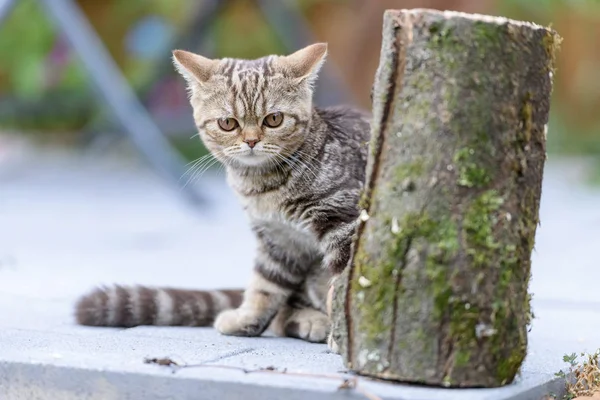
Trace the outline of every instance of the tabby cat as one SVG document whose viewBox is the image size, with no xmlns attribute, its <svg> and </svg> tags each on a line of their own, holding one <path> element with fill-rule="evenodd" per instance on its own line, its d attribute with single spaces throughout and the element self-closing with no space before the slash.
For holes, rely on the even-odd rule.
<svg viewBox="0 0 600 400">
<path fill-rule="evenodd" d="M 168 325 L 207 326 L 214 322 L 216 329 L 225 335 L 258 336 L 269 328 L 277 335 L 294 337 L 313 342 L 325 342 L 329 329 L 327 296 L 330 283 L 345 268 L 350 256 L 351 241 L 359 217 L 358 200 L 365 179 L 368 141 L 370 133 L 368 116 L 357 111 L 343 108 L 315 109 L 312 102 L 314 84 L 327 52 L 327 45 L 319 42 L 287 56 L 269 56 L 254 60 L 229 59 L 213 60 L 182 50 L 173 51 L 174 65 L 187 81 L 195 121 L 202 141 L 214 156 L 225 165 L 229 184 L 239 198 L 248 216 L 258 244 L 252 280 L 246 290 L 197 291 L 167 288 L 129 287 L 116 286 L 96 289 L 81 298 L 76 307 L 77 322 L 84 325 L 130 327 L 140 325 Z"/>
</svg>

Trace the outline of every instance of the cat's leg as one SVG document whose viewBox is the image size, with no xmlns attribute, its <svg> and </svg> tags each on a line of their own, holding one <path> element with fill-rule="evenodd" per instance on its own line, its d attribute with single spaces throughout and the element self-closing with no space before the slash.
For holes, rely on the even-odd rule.
<svg viewBox="0 0 600 400">
<path fill-rule="evenodd" d="M 284 330 L 286 336 L 297 338 L 312 342 L 320 343 L 324 343 L 329 332 L 330 325 L 328 316 L 324 313 L 318 310 L 309 308 L 306 308 L 293 311 L 285 323 Z"/>
<path fill-rule="evenodd" d="M 302 287 L 311 264 L 310 258 L 304 257 L 300 254 L 289 253 L 293 246 L 289 249 L 279 245 L 275 240 L 277 236 L 263 229 L 255 228 L 259 245 L 255 263 L 254 275 L 250 284 L 244 294 L 244 300 L 239 308 L 221 313 L 215 321 L 215 328 L 225 335 L 246 336 L 257 336 L 262 334 L 267 328 L 280 309 L 285 306 L 292 293 Z"/>
<path fill-rule="evenodd" d="M 323 267 L 327 269 L 333 276 L 337 276 L 342 273 L 347 266 L 351 255 L 351 247 L 354 234 L 359 221 L 354 221 L 347 223 L 341 223 L 332 227 L 322 236 L 321 243 L 321 248 L 324 255 L 323 262 Z"/>
<path fill-rule="evenodd" d="M 259 336 L 265 331 L 281 307 L 285 304 L 291 293 L 291 290 L 271 281 L 267 279 L 261 274 L 258 268 L 254 273 L 251 283 L 244 293 L 244 298 L 242 303 L 239 308 L 225 311 L 218 315 L 215 321 L 214 326 L 219 332 L 226 335 L 239 336 Z"/>
<path fill-rule="evenodd" d="M 334 294 L 334 282 L 348 265 L 351 255 L 352 240 L 358 224 L 358 220 L 347 223 L 342 223 L 331 228 L 323 237 L 322 246 L 322 250 L 325 255 L 323 261 L 323 267 L 327 269 L 333 275 L 327 295 L 327 312 L 331 322 L 332 308 L 332 302 Z M 333 338 L 333 331 L 330 331 L 327 341 L 330 350 L 339 354 L 339 349 Z"/>
<path fill-rule="evenodd" d="M 255 263 L 254 275 L 251 283 L 244 294 L 244 299 L 240 307 L 234 310 L 225 311 L 216 318 L 215 328 L 224 334 L 242 336 L 258 336 L 265 331 L 279 310 L 283 309 L 291 295 L 303 287 L 310 269 L 316 263 L 314 254 L 304 251 L 302 247 L 277 229 L 266 225 L 252 226 L 258 241 L 258 250 Z"/>
<path fill-rule="evenodd" d="M 271 324 L 270 328 L 276 335 L 296 338 L 316 343 L 325 343 L 330 327 L 329 319 L 326 313 L 313 308 L 298 308 L 286 306 L 280 310 L 276 317 Z"/>
</svg>

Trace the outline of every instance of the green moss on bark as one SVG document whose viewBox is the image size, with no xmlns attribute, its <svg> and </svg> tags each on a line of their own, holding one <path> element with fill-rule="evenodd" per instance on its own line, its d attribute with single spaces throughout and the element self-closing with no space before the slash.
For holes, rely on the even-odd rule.
<svg viewBox="0 0 600 400">
<path fill-rule="evenodd" d="M 463 223 L 464 231 L 463 230 L 464 240 L 467 245 L 466 253 L 470 256 L 474 266 L 482 268 L 487 266 L 491 260 L 497 259 L 496 251 L 500 245 L 496 240 L 494 236 L 494 226 L 497 222 L 498 217 L 496 212 L 502 204 L 503 200 L 495 190 L 490 190 L 483 193 L 474 199 L 466 211 Z"/>
<path fill-rule="evenodd" d="M 532 93 L 528 92 L 525 97 L 521 111 L 521 116 L 522 120 L 523 128 L 520 132 L 521 145 L 526 146 L 530 142 L 532 133 L 533 119 L 532 120 L 533 107 L 531 103 Z"/>
<path fill-rule="evenodd" d="M 424 160 L 419 159 L 411 162 L 402 164 L 395 167 L 395 184 L 402 183 L 406 179 L 416 180 L 420 175 L 424 172 L 425 164 Z"/>
<path fill-rule="evenodd" d="M 467 187 L 480 187 L 488 184 L 491 180 L 490 174 L 488 172 L 477 160 L 475 156 L 475 149 L 470 147 L 459 149 L 455 154 L 453 160 L 458 170 L 458 184 Z"/>
<path fill-rule="evenodd" d="M 556 60 L 556 56 L 558 53 L 562 42 L 562 38 L 553 31 L 549 29 L 545 32 L 542 40 L 542 44 L 544 47 L 549 61 L 547 67 L 547 72 L 554 72 Z"/>
<path fill-rule="evenodd" d="M 458 229 L 455 222 L 445 219 L 437 221 L 426 214 L 411 213 L 406 215 L 399 221 L 394 217 L 385 218 L 385 223 L 389 228 L 391 237 L 385 256 L 377 259 L 386 261 L 381 264 L 374 263 L 362 249 L 358 249 L 355 258 L 355 270 L 358 275 L 353 281 L 353 290 L 363 315 L 361 328 L 366 334 L 367 339 L 372 341 L 378 339 L 380 334 L 385 331 L 385 321 L 380 317 L 389 310 L 395 299 L 395 294 L 402 291 L 401 279 L 402 271 L 406 264 L 406 258 L 413 242 L 418 239 L 423 239 L 430 245 L 427 249 L 427 257 L 425 261 L 426 273 L 431 282 L 431 290 L 435 300 L 435 314 L 440 318 L 447 312 L 452 291 L 448 281 L 448 265 L 459 250 Z"/>
</svg>

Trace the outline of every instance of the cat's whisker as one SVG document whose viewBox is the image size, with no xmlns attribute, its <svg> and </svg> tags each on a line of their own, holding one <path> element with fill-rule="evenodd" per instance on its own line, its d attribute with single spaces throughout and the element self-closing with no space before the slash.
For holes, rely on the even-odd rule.
<svg viewBox="0 0 600 400">
<path fill-rule="evenodd" d="M 182 179 L 189 174 L 193 172 L 196 168 L 207 160 L 215 156 L 211 153 L 209 153 L 196 159 L 185 165 L 187 166 L 191 164 L 193 164 L 181 175 L 180 180 Z"/>
<path fill-rule="evenodd" d="M 202 163 L 198 164 L 195 169 L 199 169 L 203 167 L 202 166 L 216 158 L 217 158 L 217 154 L 218 156 L 220 152 L 216 151 L 212 153 L 209 153 L 210 156 L 203 159 Z"/>
<path fill-rule="evenodd" d="M 208 153 L 210 154 L 207 154 L 189 162 L 184 166 L 190 166 L 182 176 L 182 177 L 186 175 L 192 168 L 205 159 L 212 156 L 212 154 Z"/>
<path fill-rule="evenodd" d="M 201 156 L 187 163 L 185 166 L 188 166 L 195 163 L 196 162 L 204 159 L 213 155 L 212 152 L 208 152 L 208 153 Z"/>
<path fill-rule="evenodd" d="M 280 170 L 281 166 L 276 157 L 270 157 L 268 160 L 268 164 L 270 165 L 274 165 L 276 170 Z M 272 153 L 268 153 L 267 151 L 267 154 L 274 154 Z"/>
<path fill-rule="evenodd" d="M 184 188 L 186 187 L 195 180 L 195 178 L 199 171 L 206 165 L 212 162 L 214 160 L 211 158 L 201 165 L 200 165 L 196 168 L 195 169 L 192 174 L 191 173 L 183 186 Z"/>
<path fill-rule="evenodd" d="M 207 171 L 214 164 L 219 161 L 216 155 L 220 155 L 221 151 L 216 150 L 212 153 L 210 153 L 203 157 L 201 162 L 196 164 L 190 169 L 194 169 L 193 170 L 183 187 L 185 187 L 191 183 L 197 181 L 203 173 Z"/>
<path fill-rule="evenodd" d="M 317 173 L 313 170 L 312 166 L 308 164 L 302 160 L 298 158 L 296 158 L 295 161 L 299 163 L 301 165 L 316 179 L 318 179 L 318 177 Z"/>
<path fill-rule="evenodd" d="M 301 163 L 314 175 L 315 179 L 318 179 L 318 177 L 314 170 L 319 170 L 321 167 L 321 161 L 303 151 L 298 151 L 299 155 L 301 155 L 306 159 L 304 160 L 298 158 L 300 157 L 295 157 L 295 160 L 296 159 Z M 316 164 L 318 165 L 313 165 Z"/>
<path fill-rule="evenodd" d="M 179 181 L 180 181 L 187 176 L 186 185 L 189 180 L 196 172 L 199 169 L 207 162 L 211 159 L 213 158 L 209 157 L 208 158 L 204 158 L 204 159 L 199 161 L 189 168 L 187 170 L 180 178 Z"/>
<path fill-rule="evenodd" d="M 321 162 L 321 160 L 317 159 L 315 156 L 310 154 L 305 151 L 299 149 L 295 152 L 300 156 L 301 156 L 308 161 L 316 162 L 320 164 Z"/>
<path fill-rule="evenodd" d="M 201 160 L 205 157 L 209 155 L 210 154 L 205 154 L 207 155 L 201 156 L 195 159 L 190 161 L 184 165 L 186 167 L 192 165 L 190 164 L 195 164 Z"/>
<path fill-rule="evenodd" d="M 278 150 L 280 149 L 280 146 L 278 146 L 270 144 L 265 144 L 264 143 L 263 148 L 267 149 L 271 149 Z"/>
<path fill-rule="evenodd" d="M 216 158 L 216 157 L 213 159 L 200 169 L 190 178 L 186 184 L 187 185 L 190 183 L 196 183 L 206 171 L 207 171 L 214 165 L 220 161 Z"/>
<path fill-rule="evenodd" d="M 273 160 L 276 164 L 276 166 L 281 173 L 285 173 L 285 167 L 287 164 L 283 158 L 282 159 L 278 153 L 275 153 L 275 157 L 273 157 Z"/>
<path fill-rule="evenodd" d="M 286 157 L 280 154 L 281 157 L 287 162 L 295 167 L 295 171 L 302 175 L 304 179 L 308 182 L 309 178 L 303 175 L 306 170 L 311 174 L 314 179 L 318 179 L 318 175 L 314 171 L 311 165 L 306 163 L 298 157 L 293 155 Z"/>
<path fill-rule="evenodd" d="M 217 173 L 220 174 L 220 173 L 225 172 L 225 167 L 226 167 L 224 163 L 220 163 L 218 168 L 217 169 Z"/>
<path fill-rule="evenodd" d="M 300 169 L 300 167 L 291 162 L 292 161 L 282 155 L 277 153 L 274 153 L 278 159 L 282 161 L 287 165 L 294 171 L 299 175 L 298 178 L 304 180 L 302 181 L 310 185 L 310 181 L 309 177 L 303 174 L 304 171 Z"/>
</svg>

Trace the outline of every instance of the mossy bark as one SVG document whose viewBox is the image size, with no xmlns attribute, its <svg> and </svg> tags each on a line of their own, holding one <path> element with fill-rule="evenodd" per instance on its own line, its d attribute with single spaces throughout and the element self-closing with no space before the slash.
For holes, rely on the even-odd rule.
<svg viewBox="0 0 600 400">
<path fill-rule="evenodd" d="M 363 210 L 348 271 L 337 281 L 334 298 L 334 335 L 348 368 L 361 374 L 398 381 L 461 387 L 496 387 L 513 381 L 526 354 L 527 330 L 531 316 L 529 293 L 530 261 L 538 219 L 543 169 L 546 156 L 545 145 L 555 51 L 560 39 L 554 31 L 532 24 L 484 16 L 419 9 L 415 10 L 389 10 L 385 13 L 381 57 L 374 85 L 372 139 L 366 186 L 361 203 Z"/>
</svg>

